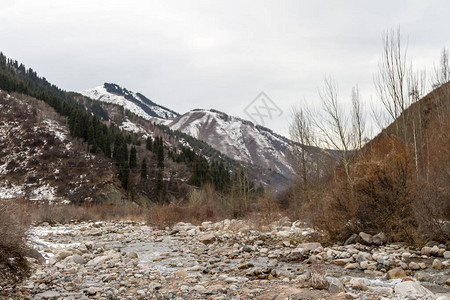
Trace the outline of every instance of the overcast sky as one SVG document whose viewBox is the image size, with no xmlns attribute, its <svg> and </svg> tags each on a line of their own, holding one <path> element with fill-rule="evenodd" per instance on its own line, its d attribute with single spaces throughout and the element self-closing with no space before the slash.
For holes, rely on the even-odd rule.
<svg viewBox="0 0 450 300">
<path fill-rule="evenodd" d="M 324 76 L 332 75 L 339 86 L 340 97 L 344 103 L 349 100 L 352 86 L 358 85 L 364 101 L 374 98 L 373 78 L 382 52 L 382 36 L 385 31 L 401 27 L 402 36 L 408 44 L 408 55 L 417 67 L 430 69 L 438 62 L 441 49 L 450 45 L 450 1 L 394 1 L 390 0 L 374 1 L 229 1 L 106 1 L 84 0 L 70 1 L 56 0 L 52 1 L 0 0 L 0 50 L 7 56 L 20 61 L 63 89 L 77 91 L 88 89 L 110 81 L 131 90 L 140 92 L 157 103 L 182 113 L 195 108 L 212 108 L 245 118 L 244 109 L 263 90 L 283 112 L 281 117 L 266 121 L 264 125 L 287 136 L 290 106 L 303 104 L 305 99 L 313 104 L 319 102 L 317 90 L 322 85 Z"/>
</svg>

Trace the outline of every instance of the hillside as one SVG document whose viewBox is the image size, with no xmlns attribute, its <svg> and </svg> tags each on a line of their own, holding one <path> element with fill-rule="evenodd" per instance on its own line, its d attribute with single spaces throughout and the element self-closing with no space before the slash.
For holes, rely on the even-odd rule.
<svg viewBox="0 0 450 300">
<path fill-rule="evenodd" d="M 107 111 L 111 119 L 119 125 L 119 127 L 142 136 L 153 136 L 155 131 L 158 132 L 162 131 L 175 138 L 176 144 L 170 143 L 170 139 L 164 139 L 173 147 L 177 147 L 178 143 L 195 150 L 210 158 L 219 158 L 226 161 L 228 166 L 233 169 L 241 163 L 247 167 L 252 177 L 257 181 L 267 186 L 272 186 L 279 190 L 284 190 L 295 175 L 294 171 L 290 166 L 289 156 L 296 145 L 290 140 L 275 133 L 269 129 L 239 118 L 214 110 L 195 109 L 181 115 L 175 113 L 160 115 L 156 114 L 154 107 L 163 107 L 151 101 L 151 109 L 144 110 L 136 104 L 147 98 L 141 94 L 132 92 L 115 84 L 105 84 L 101 86 L 80 93 L 100 102 L 103 109 Z M 210 149 L 206 151 L 198 149 L 198 140 L 207 144 Z M 308 147 L 309 156 L 315 155 L 322 150 Z"/>
<path fill-rule="evenodd" d="M 85 152 L 84 145 L 70 137 L 70 132 L 66 125 L 65 119 L 58 115 L 53 109 L 43 102 L 30 97 L 17 94 L 11 95 L 1 90 L 0 95 L 0 198 L 45 201 L 60 203 L 75 203 L 99 201 L 111 202 L 120 200 L 122 196 L 120 191 L 117 187 L 119 184 L 116 178 L 114 166 L 111 160 Z"/>
<path fill-rule="evenodd" d="M 450 82 L 447 82 L 431 92 L 420 100 L 412 104 L 396 121 L 392 123 L 370 142 L 366 148 L 370 149 L 374 147 L 388 136 L 396 136 L 402 140 L 408 147 L 414 157 L 414 163 L 420 178 L 437 185 L 441 188 L 448 190 L 448 184 L 450 180 Z"/>
<path fill-rule="evenodd" d="M 174 199 L 184 200 L 188 197 L 191 190 L 209 182 L 219 190 L 229 189 L 231 175 L 227 167 L 230 163 L 222 159 L 222 155 L 204 143 L 182 134 L 177 133 L 197 147 L 197 152 L 183 145 L 183 141 L 168 129 L 147 123 L 153 130 L 151 134 L 141 135 L 124 130 L 133 125 L 124 118 L 124 109 L 116 104 L 106 103 L 111 110 L 107 111 L 101 107 L 100 102 L 78 94 L 65 91 L 38 76 L 36 72 L 13 60 L 7 58 L 0 53 L 0 89 L 5 91 L 2 97 L 5 107 L 1 118 L 3 135 L 0 143 L 5 158 L 2 162 L 0 186 L 5 187 L 0 191 L 4 198 L 69 201 L 76 203 L 87 202 L 111 202 L 127 200 L 143 205 L 149 205 L 154 202 L 168 202 Z M 119 115 L 122 121 L 119 128 L 114 121 Z M 126 111 L 131 121 L 137 117 L 133 113 Z M 139 99 L 149 105 L 149 100 L 136 94 Z M 25 133 L 27 139 L 17 139 Z M 108 186 L 105 192 L 96 192 Z M 25 103 L 23 99 L 34 99 Z M 175 112 L 165 111 L 167 115 Z M 39 189 L 46 190 L 41 193 Z M 54 112 L 47 115 L 48 111 Z"/>
</svg>

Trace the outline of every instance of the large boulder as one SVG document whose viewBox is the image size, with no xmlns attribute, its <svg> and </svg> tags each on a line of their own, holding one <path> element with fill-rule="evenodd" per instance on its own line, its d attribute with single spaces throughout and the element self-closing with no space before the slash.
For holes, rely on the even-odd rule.
<svg viewBox="0 0 450 300">
<path fill-rule="evenodd" d="M 331 294 L 337 294 L 343 292 L 345 292 L 345 289 L 343 283 L 338 279 L 333 277 L 329 277 L 328 279 L 327 277 L 328 287 L 328 292 Z"/>
<path fill-rule="evenodd" d="M 358 242 L 364 245 L 372 245 L 373 243 L 373 236 L 369 234 L 362 232 L 359 233 Z"/>
<path fill-rule="evenodd" d="M 39 263 L 45 263 L 46 261 L 46 260 L 42 255 L 40 252 L 33 248 L 28 248 L 30 249 L 27 249 L 25 256 L 36 259 Z"/>
<path fill-rule="evenodd" d="M 347 245 L 356 243 L 358 239 L 358 234 L 355 233 L 353 234 L 345 241 L 344 245 Z"/>
<path fill-rule="evenodd" d="M 387 239 L 386 235 L 382 232 L 379 233 L 373 236 L 373 244 L 380 246 L 385 244 L 387 240 Z"/>
<path fill-rule="evenodd" d="M 418 282 L 410 281 L 404 281 L 406 282 L 402 282 L 395 285 L 394 290 L 396 296 L 404 297 L 408 296 L 409 297 L 434 297 L 434 294 L 429 290 L 420 285 Z"/>
<path fill-rule="evenodd" d="M 406 277 L 407 275 L 405 271 L 401 269 L 395 268 L 396 269 L 392 269 L 387 272 L 386 277 L 387 280 L 394 279 L 398 279 Z"/>
<path fill-rule="evenodd" d="M 199 237 L 199 240 L 206 245 L 209 244 L 213 243 L 216 239 L 215 235 L 212 233 L 206 233 L 208 234 L 204 234 Z"/>
<path fill-rule="evenodd" d="M 443 268 L 443 264 L 440 260 L 436 258 L 436 260 L 435 258 L 432 264 L 432 268 L 435 269 L 439 270 Z"/>
</svg>

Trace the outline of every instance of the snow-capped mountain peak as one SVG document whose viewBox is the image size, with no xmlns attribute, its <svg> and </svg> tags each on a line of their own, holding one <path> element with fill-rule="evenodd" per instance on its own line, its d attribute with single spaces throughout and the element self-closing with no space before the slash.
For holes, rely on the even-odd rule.
<svg viewBox="0 0 450 300">
<path fill-rule="evenodd" d="M 178 130 L 206 142 L 221 152 L 238 161 L 244 162 L 248 164 L 258 166 L 265 170 L 270 169 L 290 178 L 294 172 L 290 167 L 285 154 L 292 150 L 293 142 L 272 132 L 271 130 L 234 116 L 230 116 L 225 113 L 215 110 L 195 109 L 180 116 L 171 121 L 168 125 L 172 130 Z"/>
<path fill-rule="evenodd" d="M 171 119 L 176 118 L 179 114 L 165 107 L 155 103 L 140 93 L 136 93 L 123 88 L 116 84 L 112 83 L 104 83 L 103 85 L 80 92 L 83 95 L 93 99 L 122 106 L 127 110 L 147 120 L 151 120 L 153 118 L 166 119 Z"/>
</svg>

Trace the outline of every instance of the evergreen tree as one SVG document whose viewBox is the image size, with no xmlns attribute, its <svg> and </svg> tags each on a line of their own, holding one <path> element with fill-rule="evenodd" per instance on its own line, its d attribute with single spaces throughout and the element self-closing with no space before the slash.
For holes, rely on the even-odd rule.
<svg viewBox="0 0 450 300">
<path fill-rule="evenodd" d="M 132 146 L 130 151 L 129 166 L 131 170 L 136 170 L 137 166 L 137 161 L 136 150 L 135 146 Z"/>
<path fill-rule="evenodd" d="M 147 167 L 146 158 L 144 158 L 142 159 L 141 168 L 141 179 L 143 180 L 147 179 Z"/>
<path fill-rule="evenodd" d="M 162 137 L 159 143 L 158 141 L 157 154 L 157 168 L 164 169 L 164 148 L 162 144 Z"/>
<path fill-rule="evenodd" d="M 159 168 L 157 169 L 156 178 L 156 192 L 157 198 L 160 203 L 162 203 L 164 198 L 164 189 L 163 174 L 163 170 Z"/>
<path fill-rule="evenodd" d="M 149 137 L 151 136 L 147 137 L 146 142 L 146 149 L 150 151 L 152 151 L 152 144 L 153 142 L 151 137 Z"/>
</svg>

